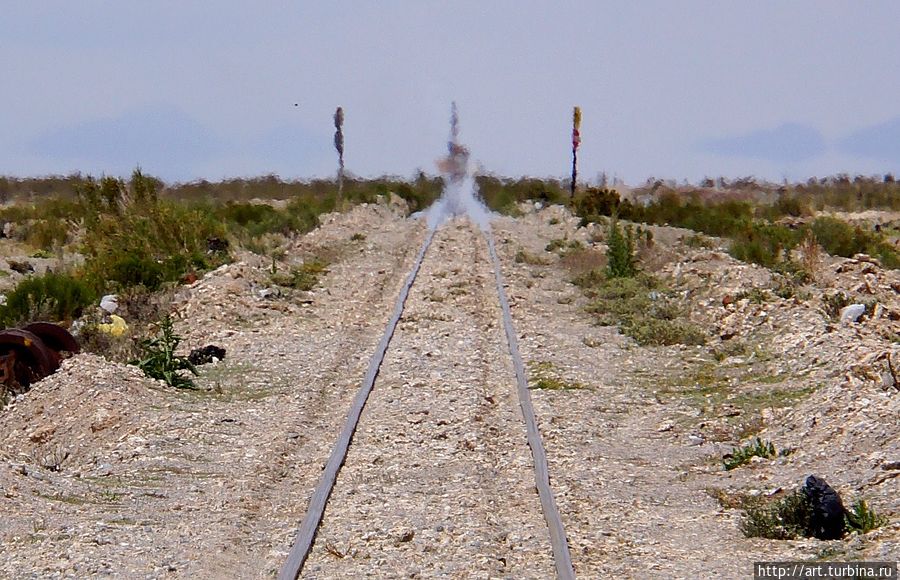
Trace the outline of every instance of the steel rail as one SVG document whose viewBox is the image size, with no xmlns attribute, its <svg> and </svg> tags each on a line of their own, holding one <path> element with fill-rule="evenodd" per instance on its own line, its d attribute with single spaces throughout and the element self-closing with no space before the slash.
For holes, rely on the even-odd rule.
<svg viewBox="0 0 900 580">
<path fill-rule="evenodd" d="M 413 266 L 397 299 L 394 310 L 370 363 L 362 384 L 354 399 L 346 421 L 323 471 L 320 481 L 311 498 L 307 512 L 300 526 L 297 536 L 285 562 L 278 575 L 278 580 L 297 580 L 314 542 L 318 528 L 322 519 L 327 501 L 332 491 L 338 474 L 346 459 L 349 446 L 360 419 L 361 414 L 377 377 L 386 352 L 402 314 L 411 287 L 415 280 L 428 249 L 434 237 L 436 228 L 432 228 L 429 232 L 419 251 Z"/>
<path fill-rule="evenodd" d="M 504 281 L 492 233 L 487 229 L 483 229 L 494 266 L 495 277 L 510 354 L 513 360 L 518 389 L 518 395 L 521 409 L 527 428 L 527 439 L 534 460 L 536 485 L 540 499 L 544 516 L 549 529 L 552 549 L 558 578 L 562 580 L 575 579 L 575 574 L 561 517 L 550 486 L 547 456 L 542 443 L 529 391 L 523 363 L 518 347 L 518 343 L 504 286 Z"/>
</svg>

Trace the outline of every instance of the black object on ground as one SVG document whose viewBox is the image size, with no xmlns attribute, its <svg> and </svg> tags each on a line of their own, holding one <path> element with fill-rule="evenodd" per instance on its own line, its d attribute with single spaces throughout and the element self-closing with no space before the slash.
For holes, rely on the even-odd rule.
<svg viewBox="0 0 900 580">
<path fill-rule="evenodd" d="M 845 518 L 846 510 L 838 493 L 822 479 L 810 474 L 806 479 L 802 491 L 809 500 L 812 510 L 809 531 L 816 538 L 825 540 L 838 539 L 843 536 L 845 529 Z"/>
<path fill-rule="evenodd" d="M 201 365 L 213 362 L 213 358 L 220 360 L 224 359 L 226 353 L 225 349 L 214 345 L 208 345 L 204 347 L 195 349 L 190 352 L 188 359 L 193 365 Z"/>
</svg>

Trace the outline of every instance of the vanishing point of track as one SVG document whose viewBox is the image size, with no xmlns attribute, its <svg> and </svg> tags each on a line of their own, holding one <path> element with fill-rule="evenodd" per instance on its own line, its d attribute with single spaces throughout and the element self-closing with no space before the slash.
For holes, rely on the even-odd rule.
<svg viewBox="0 0 900 580">
<path fill-rule="evenodd" d="M 401 289 L 392 315 L 371 359 L 361 386 L 352 403 L 348 415 L 325 466 L 318 484 L 310 500 L 308 508 L 290 552 L 278 576 L 280 580 L 293 580 L 298 578 L 311 551 L 339 472 L 343 466 L 366 403 L 369 398 L 396 329 L 403 316 L 407 299 L 437 232 L 434 228 L 429 230 Z M 557 577 L 562 579 L 575 578 L 562 521 L 551 490 L 546 454 L 541 439 L 532 405 L 523 363 L 518 348 L 518 343 L 504 286 L 504 280 L 492 233 L 487 227 L 482 229 L 490 255 L 508 348 L 517 381 L 517 396 L 522 418 L 526 427 L 527 441 L 533 461 L 535 484 L 539 496 L 542 513 L 548 529 L 551 549 Z"/>
</svg>

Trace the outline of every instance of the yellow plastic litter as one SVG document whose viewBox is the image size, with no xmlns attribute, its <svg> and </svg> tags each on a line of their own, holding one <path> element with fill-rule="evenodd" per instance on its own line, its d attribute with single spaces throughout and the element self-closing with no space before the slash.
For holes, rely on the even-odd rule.
<svg viewBox="0 0 900 580">
<path fill-rule="evenodd" d="M 122 317 L 112 314 L 114 315 L 110 315 L 111 323 L 98 325 L 98 329 L 99 331 L 115 337 L 121 337 L 128 329 L 128 325 Z"/>
</svg>

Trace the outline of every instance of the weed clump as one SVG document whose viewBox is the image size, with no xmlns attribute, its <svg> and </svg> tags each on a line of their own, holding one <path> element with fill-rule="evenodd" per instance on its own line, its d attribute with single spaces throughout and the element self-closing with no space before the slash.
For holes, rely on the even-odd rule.
<svg viewBox="0 0 900 580">
<path fill-rule="evenodd" d="M 609 225 L 607 239 L 607 259 L 606 274 L 609 279 L 634 277 L 637 271 L 634 254 L 634 235 L 633 230 L 630 226 L 626 228 L 624 234 L 618 223 L 617 219 L 614 218 Z"/>
<path fill-rule="evenodd" d="M 26 277 L 7 295 L 5 304 L 0 307 L 0 323 L 4 326 L 12 326 L 26 322 L 50 319 L 58 321 L 72 320 L 78 317 L 84 308 L 94 301 L 96 294 L 90 286 L 81 278 L 68 274 L 49 272 L 43 275 Z"/>
<path fill-rule="evenodd" d="M 741 532 L 747 537 L 757 537 L 780 540 L 786 540 L 812 536 L 812 522 L 814 511 L 811 500 L 800 488 L 778 500 L 768 503 L 764 503 L 759 500 L 745 502 L 744 509 L 744 516 L 739 525 Z"/>
<path fill-rule="evenodd" d="M 776 456 L 776 450 L 774 445 L 769 441 L 762 441 L 758 436 L 754 442 L 739 448 L 734 448 L 731 453 L 725 455 L 723 459 L 723 463 L 726 470 L 731 470 L 746 464 L 750 462 L 753 457 L 771 458 Z"/>
<path fill-rule="evenodd" d="M 850 297 L 842 291 L 838 291 L 836 292 L 823 295 L 822 299 L 823 303 L 823 308 L 826 314 L 831 319 L 835 321 L 839 320 L 842 309 L 853 303 Z"/>
<path fill-rule="evenodd" d="M 872 510 L 863 499 L 857 499 L 850 510 L 848 510 L 845 516 L 846 520 L 846 527 L 849 532 L 858 532 L 863 534 L 888 524 L 888 519 Z"/>
<path fill-rule="evenodd" d="M 706 343 L 706 334 L 696 325 L 685 319 L 682 306 L 662 292 L 656 278 L 641 273 L 633 277 L 623 277 L 603 278 L 596 287 L 589 285 L 600 277 L 595 273 L 579 281 L 588 286 L 586 293 L 595 299 L 587 310 L 595 315 L 598 323 L 604 326 L 618 326 L 622 332 L 644 346 L 659 346 L 677 344 L 701 345 Z"/>
<path fill-rule="evenodd" d="M 747 537 L 758 537 L 781 540 L 788 540 L 806 537 L 815 537 L 821 539 L 837 539 L 848 533 L 865 533 L 889 523 L 887 518 L 870 509 L 864 500 L 858 498 L 850 511 L 844 508 L 837 493 L 825 484 L 828 493 L 833 496 L 827 507 L 821 503 L 820 490 L 809 489 L 809 479 L 806 486 L 795 490 L 780 499 L 767 503 L 757 498 L 749 498 L 742 502 L 744 516 L 739 525 L 741 531 Z"/>
<path fill-rule="evenodd" d="M 530 389 L 555 390 L 571 390 L 584 389 L 585 385 L 575 381 L 567 381 L 561 378 L 554 365 L 548 361 L 529 363 L 531 372 Z"/>
<path fill-rule="evenodd" d="M 175 334 L 173 321 L 169 315 L 161 321 L 158 335 L 153 338 L 143 340 L 140 345 L 141 354 L 139 359 L 130 362 L 139 368 L 149 377 L 163 381 L 169 386 L 177 388 L 194 388 L 195 384 L 191 378 L 183 375 L 181 371 L 188 371 L 194 375 L 199 374 L 194 366 L 187 357 L 176 355 L 175 352 L 181 341 L 180 337 Z"/>
<path fill-rule="evenodd" d="M 557 252 L 561 254 L 579 250 L 583 248 L 583 244 L 578 240 L 553 239 L 549 242 L 545 248 L 545 251 L 550 252 Z"/>
<path fill-rule="evenodd" d="M 327 272 L 327 262 L 318 258 L 307 261 L 297 267 L 292 268 L 288 274 L 275 274 L 271 277 L 273 282 L 281 286 L 303 291 L 310 291 L 318 284 L 319 278 L 322 274 Z"/>
<path fill-rule="evenodd" d="M 883 239 L 882 235 L 875 232 L 864 230 L 857 226 L 853 226 L 837 218 L 827 216 L 823 216 L 816 219 L 810 226 L 811 231 L 820 245 L 831 255 L 850 257 L 862 253 L 877 256 L 886 268 L 900 268 L 900 256 L 892 246 Z"/>
<path fill-rule="evenodd" d="M 523 263 L 531 265 L 546 265 L 549 263 L 547 259 L 541 256 L 536 255 L 529 252 L 524 249 L 519 249 L 515 255 L 514 258 L 515 263 Z"/>
</svg>

